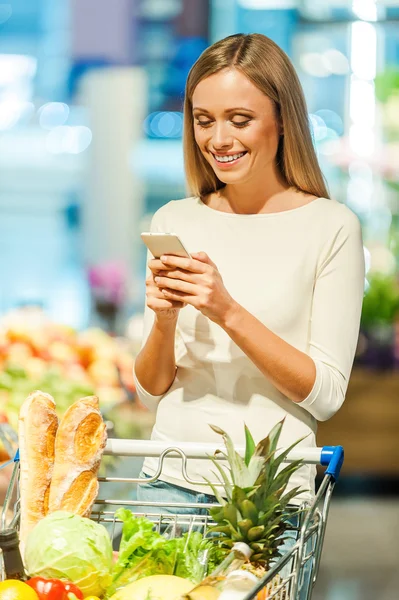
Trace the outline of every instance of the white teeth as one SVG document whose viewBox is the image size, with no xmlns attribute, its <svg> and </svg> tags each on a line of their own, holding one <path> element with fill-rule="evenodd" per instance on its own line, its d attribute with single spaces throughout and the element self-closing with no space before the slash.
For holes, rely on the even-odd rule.
<svg viewBox="0 0 399 600">
<path fill-rule="evenodd" d="M 216 160 L 219 162 L 231 162 L 241 157 L 245 154 L 245 152 L 241 152 L 243 153 L 227 156 L 222 156 L 214 155 Z"/>
</svg>

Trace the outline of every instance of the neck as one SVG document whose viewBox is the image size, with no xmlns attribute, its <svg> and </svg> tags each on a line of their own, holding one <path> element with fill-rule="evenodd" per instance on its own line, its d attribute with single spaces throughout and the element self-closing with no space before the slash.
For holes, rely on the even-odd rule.
<svg viewBox="0 0 399 600">
<path fill-rule="evenodd" d="M 228 184 L 223 188 L 219 192 L 220 197 L 227 201 L 232 211 L 241 214 L 255 214 L 273 211 L 276 203 L 280 202 L 281 194 L 287 191 L 290 187 L 282 178 L 276 167 L 272 171 L 268 176 L 263 176 L 261 181 L 252 181 L 235 184 Z"/>
</svg>

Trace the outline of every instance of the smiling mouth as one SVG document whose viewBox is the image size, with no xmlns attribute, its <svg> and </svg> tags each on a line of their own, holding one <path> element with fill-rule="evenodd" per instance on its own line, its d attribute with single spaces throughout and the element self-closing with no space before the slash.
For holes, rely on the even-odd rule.
<svg viewBox="0 0 399 600">
<path fill-rule="evenodd" d="M 215 160 L 218 164 L 222 164 L 224 165 L 238 162 L 247 152 L 245 151 L 243 152 L 230 155 L 219 155 L 212 153 L 213 156 Z"/>
</svg>

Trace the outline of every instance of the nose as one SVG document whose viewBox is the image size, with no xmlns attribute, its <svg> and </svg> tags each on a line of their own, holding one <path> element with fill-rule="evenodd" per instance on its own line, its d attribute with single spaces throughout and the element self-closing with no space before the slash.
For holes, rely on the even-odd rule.
<svg viewBox="0 0 399 600">
<path fill-rule="evenodd" d="M 232 136 L 227 123 L 216 123 L 214 129 L 213 128 L 212 144 L 215 150 L 220 150 L 228 148 L 232 146 L 233 140 Z"/>
</svg>

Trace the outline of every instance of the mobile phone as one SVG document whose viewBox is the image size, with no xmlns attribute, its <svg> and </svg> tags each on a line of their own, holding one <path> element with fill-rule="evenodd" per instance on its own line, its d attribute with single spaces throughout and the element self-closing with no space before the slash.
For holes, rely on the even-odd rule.
<svg viewBox="0 0 399 600">
<path fill-rule="evenodd" d="M 163 255 L 168 254 L 190 258 L 192 258 L 178 235 L 174 233 L 144 232 L 140 234 L 143 241 L 155 258 L 159 258 Z"/>
</svg>

